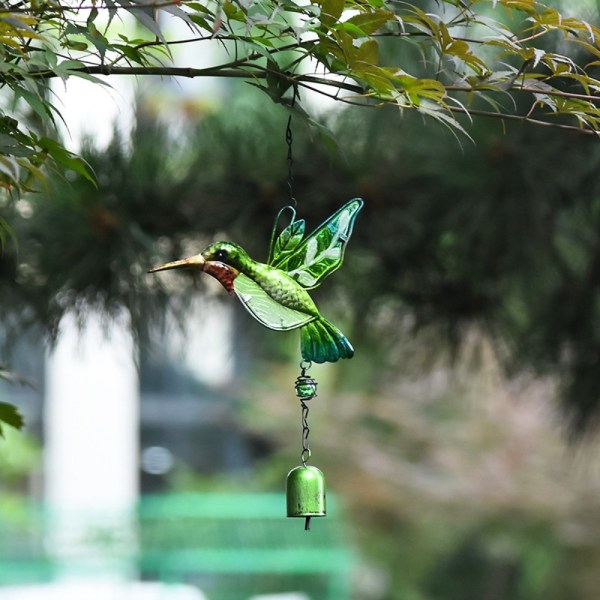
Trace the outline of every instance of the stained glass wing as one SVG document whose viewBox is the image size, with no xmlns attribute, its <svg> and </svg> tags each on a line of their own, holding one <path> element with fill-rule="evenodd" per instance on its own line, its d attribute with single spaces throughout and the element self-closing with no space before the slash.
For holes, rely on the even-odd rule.
<svg viewBox="0 0 600 600">
<path fill-rule="evenodd" d="M 289 205 L 282 208 L 277 215 L 275 219 L 272 231 L 268 259 L 267 264 L 274 266 L 280 262 L 294 250 L 299 245 L 303 238 L 305 229 L 305 220 L 295 220 L 296 212 L 294 208 Z M 280 225 L 279 224 L 286 210 L 291 213 L 290 221 L 289 225 L 279 232 Z"/>
<path fill-rule="evenodd" d="M 285 307 L 274 300 L 256 283 L 252 279 L 241 273 L 234 279 L 234 289 L 236 294 L 244 306 L 252 315 L 256 319 L 263 325 L 274 330 L 288 330 L 300 327 L 315 318 L 313 316 Z"/>
<path fill-rule="evenodd" d="M 288 258 L 303 240 L 305 229 L 305 221 L 301 219 L 291 222 L 278 236 L 274 238 L 270 252 L 268 264 L 276 267 L 287 258 Z"/>
<path fill-rule="evenodd" d="M 346 245 L 351 235 L 356 217 L 364 203 L 362 199 L 356 197 L 342 207 L 301 242 L 296 244 L 293 250 L 283 255 L 280 260 L 275 260 L 273 266 L 283 270 L 305 288 L 310 289 L 319 285 L 324 278 L 339 268 L 342 262 Z"/>
</svg>

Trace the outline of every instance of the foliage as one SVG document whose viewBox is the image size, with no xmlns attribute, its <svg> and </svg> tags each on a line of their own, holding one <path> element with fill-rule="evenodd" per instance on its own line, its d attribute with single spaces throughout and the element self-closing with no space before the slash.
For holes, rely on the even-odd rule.
<svg viewBox="0 0 600 600">
<path fill-rule="evenodd" d="M 3 425 L 8 425 L 18 429 L 22 428 L 23 424 L 23 418 L 15 407 L 9 403 L 0 402 L 0 437 L 4 437 Z"/>
<path fill-rule="evenodd" d="M 63 117 L 53 100 L 48 80 L 80 77 L 105 86 L 97 76 L 124 74 L 144 75 L 213 76 L 245 79 L 268 94 L 273 101 L 290 104 L 291 88 L 311 90 L 344 103 L 367 105 L 391 104 L 401 110 L 411 109 L 464 132 L 457 115 L 491 115 L 558 127 L 574 127 L 591 132 L 600 129 L 600 114 L 596 105 L 599 83 L 595 75 L 600 62 L 600 29 L 591 22 L 562 13 L 551 6 L 534 0 L 445 1 L 414 3 L 391 0 L 318 0 L 301 4 L 292 0 L 226 1 L 171 0 L 161 1 L 109 0 L 63 4 L 58 0 L 40 3 L 29 0 L 11 0 L 0 9 L 0 81 L 5 99 L 0 116 L 0 183 L 9 190 L 27 190 L 43 177 L 42 165 L 49 159 L 91 179 L 89 167 L 57 141 L 51 125 Z M 176 48 L 184 44 L 209 45 L 221 44 L 228 56 L 214 52 L 214 64 L 203 68 L 177 65 Z M 123 16 L 131 16 L 142 28 L 132 35 L 120 24 Z M 28 128 L 22 117 L 28 110 L 42 126 Z M 184 24 L 184 28 L 172 27 L 173 19 Z M 296 114 L 307 115 L 296 105 Z M 420 56 L 417 67 L 413 56 Z"/>
<path fill-rule="evenodd" d="M 6 437 L 5 436 L 4 426 L 8 425 L 9 426 L 20 430 L 24 424 L 23 417 L 15 406 L 4 402 L 0 402 L 0 438 Z M 11 371 L 6 367 L 0 365 L 0 380 L 12 383 L 18 383 L 22 384 L 26 382 L 17 374 Z"/>
</svg>

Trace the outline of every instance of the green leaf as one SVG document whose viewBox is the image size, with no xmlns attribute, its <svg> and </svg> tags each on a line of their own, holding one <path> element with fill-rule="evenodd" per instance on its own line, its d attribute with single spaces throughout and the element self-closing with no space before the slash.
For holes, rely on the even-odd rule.
<svg viewBox="0 0 600 600">
<path fill-rule="evenodd" d="M 372 39 L 369 39 L 359 46 L 356 53 L 354 58 L 356 61 L 366 63 L 370 65 L 377 65 L 379 58 L 379 47 L 377 41 Z"/>
<path fill-rule="evenodd" d="M 323 0 L 319 3 L 321 7 L 320 19 L 321 23 L 327 27 L 331 26 L 338 21 L 342 15 L 345 5 L 345 0 Z"/>
<path fill-rule="evenodd" d="M 0 173 L 6 176 L 6 180 L 13 184 L 17 184 L 19 180 L 20 174 L 20 170 L 19 165 L 15 158 L 11 156 L 5 155 L 0 154 Z"/>
<path fill-rule="evenodd" d="M 245 23 L 246 21 L 246 17 L 242 10 L 231 1 L 228 1 L 223 4 L 223 11 L 228 19 Z"/>
<path fill-rule="evenodd" d="M 88 27 L 94 22 L 97 17 L 99 13 L 98 9 L 94 6 L 89 12 L 87 20 L 86 20 Z"/>
<path fill-rule="evenodd" d="M 537 0 L 494 0 L 499 4 L 509 9 L 514 9 L 519 10 L 528 14 L 535 15 L 537 12 Z"/>
<path fill-rule="evenodd" d="M 156 36 L 156 37 L 168 50 L 168 45 L 156 18 L 154 10 L 150 13 L 140 9 L 140 7 L 134 3 L 127 0 L 115 0 L 116 4 L 118 4 L 131 14 L 147 29 Z"/>
<path fill-rule="evenodd" d="M 360 30 L 363 34 L 365 36 L 371 35 L 383 27 L 388 23 L 395 20 L 395 15 L 391 11 L 383 10 L 374 10 L 376 11 L 362 13 L 352 16 L 351 18 L 344 22 L 344 25 L 352 24 Z"/>
<path fill-rule="evenodd" d="M 17 248 L 17 239 L 14 231 L 11 226 L 4 218 L 0 217 L 0 249 L 3 249 L 9 239 L 12 243 L 15 248 Z M 3 373 L 9 373 L 4 367 L 0 366 L 0 379 L 8 380 L 8 376 L 3 376 Z"/>
<path fill-rule="evenodd" d="M 186 2 L 186 6 L 191 9 L 200 12 L 214 16 L 207 6 L 199 2 L 196 2 L 192 1 L 190 2 Z"/>
<path fill-rule="evenodd" d="M 126 44 L 113 44 L 112 49 L 118 51 L 132 63 L 142 65 L 147 65 L 148 61 L 141 51 L 129 45 L 132 41 L 126 40 Z"/>
<path fill-rule="evenodd" d="M 452 131 L 458 131 L 470 140 L 473 141 L 471 137 L 458 121 L 454 117 L 451 113 L 445 111 L 443 107 L 438 103 L 427 100 L 424 100 L 418 104 L 417 110 L 421 113 L 433 118 L 437 121 L 445 126 Z"/>
<path fill-rule="evenodd" d="M 70 60 L 65 60 L 58 64 L 57 64 L 53 71 L 61 77 L 61 78 L 66 79 L 71 72 L 76 69 L 80 69 L 84 67 L 84 63 L 78 60 L 72 60 L 68 59 Z"/>
<path fill-rule="evenodd" d="M 22 429 L 24 422 L 23 418 L 16 407 L 8 403 L 0 402 L 0 436 L 4 438 L 4 434 L 2 424 L 8 425 L 16 429 Z"/>
<path fill-rule="evenodd" d="M 281 102 L 282 98 L 292 85 L 292 82 L 289 76 L 282 72 L 278 64 L 272 59 L 265 48 L 261 50 L 266 53 L 268 70 L 266 76 L 267 88 L 267 92 L 272 99 L 277 103 Z"/>
<path fill-rule="evenodd" d="M 50 104 L 46 101 L 38 94 L 22 87 L 15 88 L 15 98 L 23 98 L 39 117 L 45 122 L 48 118 L 54 124 L 54 116 L 52 112 Z"/>
<path fill-rule="evenodd" d="M 195 14 L 191 14 L 189 17 L 192 21 L 194 23 L 203 29 L 208 31 L 212 31 L 213 27 L 207 20 L 205 17 Z"/>
<path fill-rule="evenodd" d="M 355 67 L 355 71 L 362 81 L 374 91 L 379 98 L 391 98 L 395 97 L 397 90 L 395 83 L 395 78 L 389 70 L 373 65 L 369 65 L 366 63 L 360 63 Z"/>
<path fill-rule="evenodd" d="M 59 164 L 81 175 L 95 186 L 96 184 L 91 168 L 85 161 L 65 148 L 55 140 L 47 137 L 43 137 L 38 140 L 38 145 L 44 150 Z"/>
<path fill-rule="evenodd" d="M 100 58 L 103 60 L 106 53 L 110 48 L 110 43 L 106 37 L 97 29 L 96 25 L 92 22 L 88 21 L 87 31 L 85 31 L 83 35 L 94 45 L 98 51 Z"/>
<path fill-rule="evenodd" d="M 70 38 L 66 38 L 63 45 L 68 48 L 79 51 L 85 51 L 88 47 L 87 43 L 80 41 L 74 40 Z"/>
</svg>

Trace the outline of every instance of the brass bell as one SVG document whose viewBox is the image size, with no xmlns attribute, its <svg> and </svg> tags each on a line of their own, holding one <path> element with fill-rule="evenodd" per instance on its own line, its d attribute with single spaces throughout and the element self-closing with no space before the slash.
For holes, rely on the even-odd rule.
<svg viewBox="0 0 600 600">
<path fill-rule="evenodd" d="M 325 478 L 323 472 L 316 467 L 312 466 L 302 465 L 291 470 L 288 474 L 286 482 L 287 516 L 290 517 L 305 517 L 305 530 L 310 530 L 310 519 L 313 517 L 321 517 L 326 516 L 326 499 Z"/>
</svg>

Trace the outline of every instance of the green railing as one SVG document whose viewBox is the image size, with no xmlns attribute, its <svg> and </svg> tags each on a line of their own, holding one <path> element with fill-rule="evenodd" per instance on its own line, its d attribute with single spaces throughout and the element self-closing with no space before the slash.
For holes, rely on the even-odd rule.
<svg viewBox="0 0 600 600">
<path fill-rule="evenodd" d="M 181 494 L 144 497 L 138 506 L 133 549 L 124 560 L 128 560 L 141 579 L 194 584 L 202 589 L 210 600 L 245 600 L 253 595 L 280 592 L 302 591 L 312 600 L 348 600 L 350 596 L 350 576 L 354 560 L 345 535 L 337 504 L 333 498 L 328 498 L 328 518 L 313 519 L 310 533 L 305 531 L 303 519 L 287 519 L 284 515 L 286 498 L 281 494 Z M 43 514 L 32 510 L 30 523 L 5 523 L 0 520 L 0 585 L 52 580 L 54 571 L 50 548 L 43 550 Z"/>
</svg>

